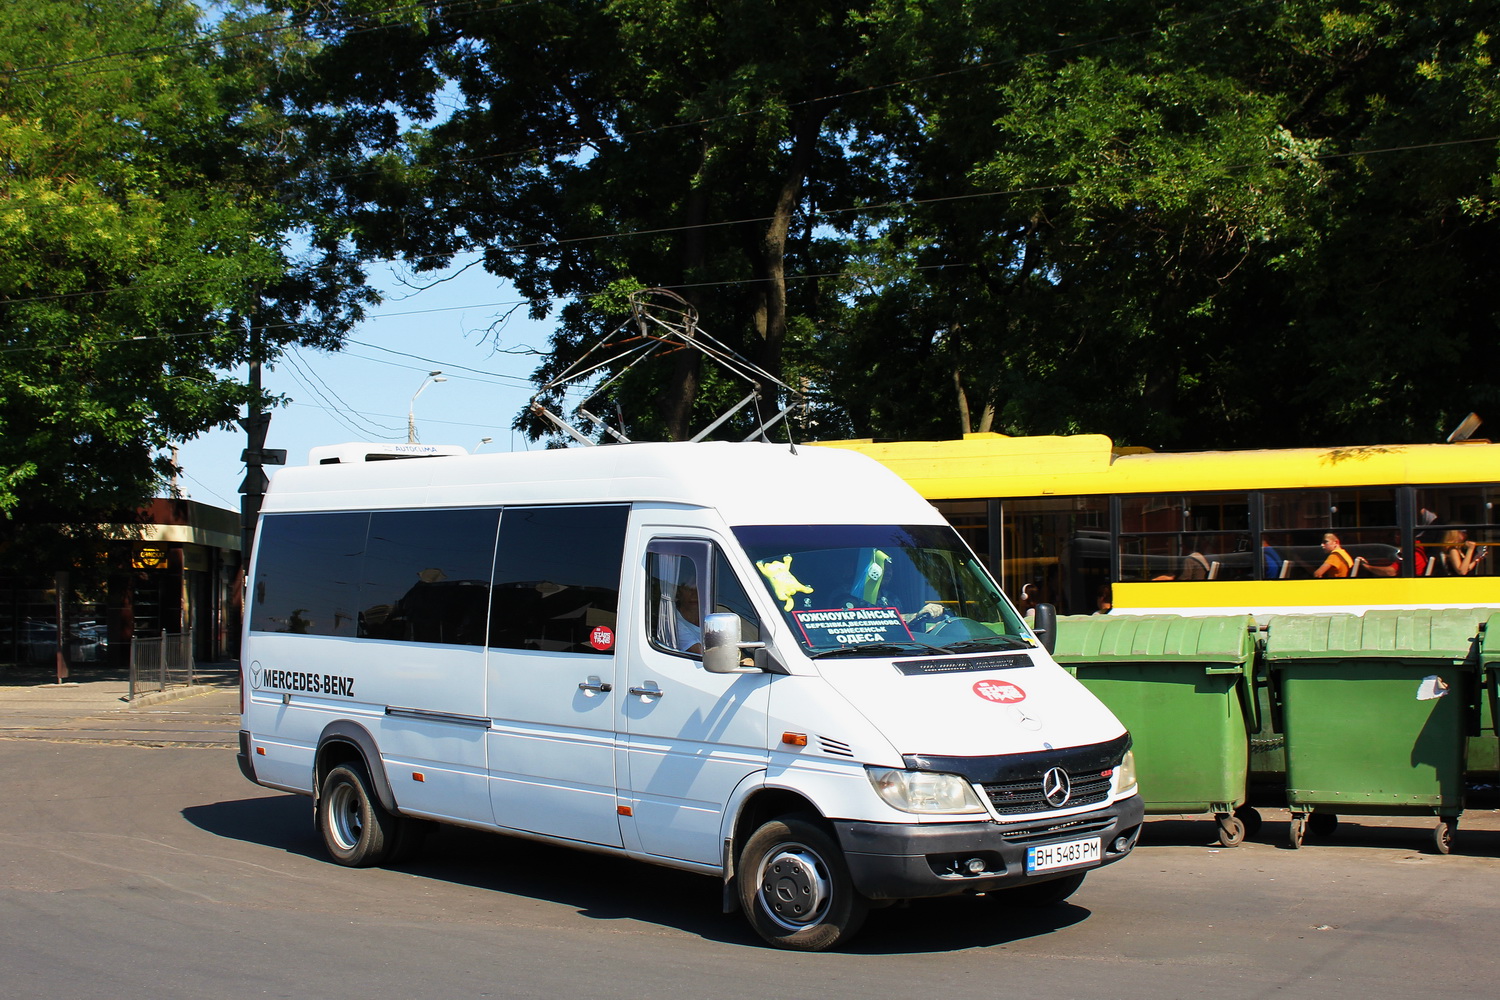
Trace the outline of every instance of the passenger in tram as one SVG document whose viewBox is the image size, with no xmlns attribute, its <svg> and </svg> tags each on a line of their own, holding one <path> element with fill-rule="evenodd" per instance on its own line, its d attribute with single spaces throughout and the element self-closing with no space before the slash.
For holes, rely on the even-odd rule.
<svg viewBox="0 0 1500 1000">
<path fill-rule="evenodd" d="M 1342 546 L 1339 538 L 1334 532 L 1325 532 L 1321 544 L 1325 557 L 1324 561 L 1313 573 L 1314 578 L 1347 578 L 1350 574 L 1354 564 L 1351 556 Z"/>
<path fill-rule="evenodd" d="M 1037 605 L 1042 602 L 1040 588 L 1037 583 L 1027 583 L 1022 586 L 1018 605 L 1018 609 L 1023 617 L 1029 617 L 1033 615 Z"/>
<path fill-rule="evenodd" d="M 1112 587 L 1108 583 L 1099 588 L 1096 601 L 1096 609 L 1095 614 L 1109 614 L 1112 610 Z"/>
<path fill-rule="evenodd" d="M 1261 549 L 1264 575 L 1263 579 L 1277 579 L 1281 577 L 1284 558 L 1270 543 L 1268 539 L 1261 537 Z"/>
<path fill-rule="evenodd" d="M 1486 555 L 1487 549 L 1468 539 L 1466 530 L 1460 529 L 1449 529 L 1444 535 L 1442 543 L 1443 552 L 1441 556 L 1443 568 L 1451 575 L 1466 576 L 1473 572 Z"/>
<path fill-rule="evenodd" d="M 1401 569 L 1404 559 L 1402 550 L 1398 547 L 1391 562 L 1387 563 L 1373 563 L 1362 556 L 1354 558 L 1359 567 L 1358 575 L 1369 575 L 1383 577 L 1396 577 L 1401 575 Z M 1428 556 L 1422 544 L 1418 543 L 1415 548 L 1414 573 L 1418 578 L 1426 575 Z M 1399 535 L 1396 541 L 1399 547 Z"/>
<path fill-rule="evenodd" d="M 1174 575 L 1162 575 L 1154 577 L 1153 581 L 1199 581 L 1211 579 L 1213 575 L 1211 563 L 1203 553 L 1195 550 L 1187 555 L 1183 560 L 1178 572 Z"/>
</svg>

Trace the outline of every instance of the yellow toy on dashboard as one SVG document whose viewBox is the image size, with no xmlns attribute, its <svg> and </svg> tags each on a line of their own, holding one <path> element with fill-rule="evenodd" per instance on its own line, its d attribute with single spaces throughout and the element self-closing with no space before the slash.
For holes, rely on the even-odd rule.
<svg viewBox="0 0 1500 1000">
<path fill-rule="evenodd" d="M 756 560 L 756 566 L 771 584 L 776 599 L 782 601 L 784 611 L 791 611 L 793 606 L 793 596 L 798 593 L 814 593 L 813 588 L 806 586 L 793 576 L 790 569 L 792 555 L 786 555 L 781 559 L 764 561 Z"/>
</svg>

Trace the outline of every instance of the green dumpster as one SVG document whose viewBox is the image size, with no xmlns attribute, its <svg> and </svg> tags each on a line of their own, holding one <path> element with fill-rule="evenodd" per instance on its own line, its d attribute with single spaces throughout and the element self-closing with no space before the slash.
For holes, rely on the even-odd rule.
<svg viewBox="0 0 1500 1000">
<path fill-rule="evenodd" d="M 1250 733 L 1260 728 L 1251 686 L 1256 648 L 1255 621 L 1248 616 L 1205 617 L 1097 615 L 1060 617 L 1055 657 L 1110 709 L 1131 733 L 1139 782 L 1147 814 L 1213 813 L 1219 825 L 1219 843 L 1232 847 L 1259 828 L 1260 815 L 1245 805 Z"/>
<path fill-rule="evenodd" d="M 1439 853 L 1447 853 L 1463 806 L 1464 758 L 1468 734 L 1477 728 L 1478 671 L 1471 650 L 1484 614 L 1477 610 L 1402 610 L 1349 614 L 1272 616 L 1267 623 L 1265 659 L 1280 731 L 1285 737 L 1287 806 L 1292 813 L 1289 846 L 1300 847 L 1307 832 L 1324 836 L 1335 828 L 1338 814 L 1391 815 L 1436 815 L 1434 842 Z"/>
<path fill-rule="evenodd" d="M 1480 668 L 1482 672 L 1479 681 L 1486 694 L 1481 700 L 1482 709 L 1478 735 L 1471 735 L 1468 742 L 1466 768 L 1470 792 L 1474 793 L 1476 784 L 1480 786 L 1484 803 L 1493 808 L 1500 804 L 1500 733 L 1500 675 L 1500 613 L 1488 618 L 1480 637 Z"/>
</svg>

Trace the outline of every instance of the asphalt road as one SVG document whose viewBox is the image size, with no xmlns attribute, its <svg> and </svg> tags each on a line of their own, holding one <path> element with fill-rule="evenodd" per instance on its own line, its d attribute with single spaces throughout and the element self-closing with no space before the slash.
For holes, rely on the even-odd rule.
<svg viewBox="0 0 1500 1000">
<path fill-rule="evenodd" d="M 1260 840 L 1229 851 L 1211 846 L 1212 822 L 1154 818 L 1141 847 L 1123 863 L 1093 874 L 1071 902 L 1043 911 L 1017 914 L 986 898 L 931 901 L 876 912 L 848 952 L 804 956 L 764 948 L 739 917 L 722 915 L 715 880 L 451 827 L 436 834 L 423 858 L 400 870 L 350 870 L 326 861 L 311 825 L 310 800 L 254 786 L 240 776 L 233 760 L 234 698 L 224 692 L 132 712 L 0 721 L 0 997 L 121 1000 L 191 998 L 653 998 L 1023 997 L 1028 998 L 1296 997 L 1323 1000 L 1423 996 L 1491 999 L 1500 994 L 1500 813 L 1466 812 L 1453 856 L 1430 854 L 1429 819 L 1345 821 L 1330 842 L 1287 850 L 1284 813 L 1270 812 Z"/>
</svg>

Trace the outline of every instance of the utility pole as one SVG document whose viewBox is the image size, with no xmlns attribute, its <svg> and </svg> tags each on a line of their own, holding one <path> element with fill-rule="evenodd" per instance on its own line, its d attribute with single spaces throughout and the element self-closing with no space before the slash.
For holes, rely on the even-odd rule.
<svg viewBox="0 0 1500 1000">
<path fill-rule="evenodd" d="M 252 398 L 247 408 L 247 415 L 238 422 L 247 435 L 247 446 L 241 457 L 246 465 L 246 475 L 239 488 L 242 495 L 241 508 L 242 541 L 241 564 L 243 570 L 248 573 L 259 515 L 269 481 L 263 467 L 268 464 L 285 464 L 286 450 L 268 449 L 264 448 L 271 416 L 261 408 L 261 333 L 258 327 L 252 325 L 250 333 L 250 384 Z"/>
</svg>

